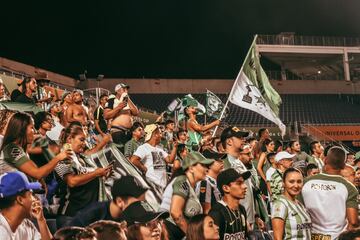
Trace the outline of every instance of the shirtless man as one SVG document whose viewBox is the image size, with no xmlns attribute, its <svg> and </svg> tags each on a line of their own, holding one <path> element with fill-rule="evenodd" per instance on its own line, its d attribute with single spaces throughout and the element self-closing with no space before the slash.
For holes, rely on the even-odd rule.
<svg viewBox="0 0 360 240">
<path fill-rule="evenodd" d="M 133 121 L 132 116 L 135 116 L 139 114 L 139 111 L 135 105 L 131 100 L 128 95 L 129 86 L 125 84 L 121 83 L 116 85 L 115 90 L 116 94 L 115 98 L 110 98 L 105 106 L 104 113 L 104 117 L 107 121 L 111 119 L 111 126 L 110 130 L 114 143 L 119 144 L 120 150 L 124 147 L 125 143 L 131 138 L 131 134 L 128 130 L 132 127 Z"/>
<path fill-rule="evenodd" d="M 66 110 L 65 117 L 67 121 L 67 124 L 69 124 L 73 122 L 80 122 L 84 127 L 87 123 L 87 114 L 83 106 L 82 107 L 83 98 L 82 94 L 79 90 L 75 90 L 72 95 L 73 104 L 69 106 Z"/>
</svg>

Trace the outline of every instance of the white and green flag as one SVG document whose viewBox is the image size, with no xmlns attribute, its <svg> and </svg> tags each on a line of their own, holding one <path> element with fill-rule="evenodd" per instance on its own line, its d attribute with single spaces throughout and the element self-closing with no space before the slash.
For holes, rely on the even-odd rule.
<svg viewBox="0 0 360 240">
<path fill-rule="evenodd" d="M 266 74 L 260 64 L 260 60 L 256 52 L 256 36 L 235 82 L 229 97 L 229 101 L 234 104 L 243 108 L 245 108 L 258 113 L 276 124 L 280 129 L 283 137 L 285 135 L 286 127 L 279 118 L 279 107 L 281 103 L 281 99 L 278 93 L 273 88 L 270 83 Z"/>
<path fill-rule="evenodd" d="M 206 98 L 206 112 L 207 116 L 217 118 L 215 119 L 220 119 L 221 114 L 223 109 L 224 109 L 225 105 L 217 95 L 216 95 L 212 92 L 208 90 L 207 89 Z M 223 116 L 222 116 L 223 118 L 225 117 Z"/>
</svg>

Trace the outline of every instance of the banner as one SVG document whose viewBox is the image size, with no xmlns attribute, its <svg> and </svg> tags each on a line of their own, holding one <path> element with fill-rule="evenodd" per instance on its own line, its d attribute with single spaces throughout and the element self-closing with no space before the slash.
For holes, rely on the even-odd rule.
<svg viewBox="0 0 360 240">
<path fill-rule="evenodd" d="M 345 141 L 351 141 L 360 140 L 360 125 L 356 126 L 357 125 L 345 126 L 336 125 L 330 126 L 313 126 L 309 125 L 311 126 L 304 126 L 304 127 L 308 133 L 320 140 L 328 140 Z"/>
<path fill-rule="evenodd" d="M 115 144 L 111 144 L 110 147 L 91 155 L 89 159 L 92 163 L 98 167 L 105 167 L 109 165 L 109 164 L 113 164 L 113 172 L 111 176 L 105 180 L 105 190 L 108 196 L 111 196 L 111 188 L 113 184 L 114 180 L 121 178 L 122 176 L 131 175 L 139 182 L 142 187 L 150 189 L 146 193 L 145 198 L 154 209 L 158 209 L 160 205 L 162 198 L 162 191 L 158 187 L 151 183 L 146 180 L 144 175 L 140 173 L 138 169 L 129 161 L 125 158 L 123 154 L 118 150 Z"/>
<path fill-rule="evenodd" d="M 33 112 L 34 114 L 44 111 L 44 110 L 37 106 L 37 105 L 29 103 L 10 102 L 9 102 L 0 102 L 0 110 L 6 109 L 19 111 L 24 112 Z"/>
</svg>

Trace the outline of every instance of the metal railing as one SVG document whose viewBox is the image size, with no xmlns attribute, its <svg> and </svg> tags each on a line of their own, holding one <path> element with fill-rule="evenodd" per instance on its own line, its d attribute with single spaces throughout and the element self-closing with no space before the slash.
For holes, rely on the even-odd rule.
<svg viewBox="0 0 360 240">
<path fill-rule="evenodd" d="M 271 35 L 258 35 L 257 44 L 281 45 L 293 45 L 316 46 L 347 46 L 349 47 L 360 46 L 360 38 L 350 37 L 339 37 L 317 36 L 300 36 L 289 33 L 283 33 L 285 34 Z"/>
<path fill-rule="evenodd" d="M 280 80 L 284 79 L 289 80 L 344 80 L 344 76 L 341 74 L 297 74 L 287 71 L 280 71 L 268 70 L 270 71 L 265 71 L 267 75 L 270 80 Z"/>
</svg>

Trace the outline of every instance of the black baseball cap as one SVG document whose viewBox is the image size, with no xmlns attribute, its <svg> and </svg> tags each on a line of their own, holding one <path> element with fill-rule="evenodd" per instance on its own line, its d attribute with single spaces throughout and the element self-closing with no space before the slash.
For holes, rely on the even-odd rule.
<svg viewBox="0 0 360 240">
<path fill-rule="evenodd" d="M 243 131 L 242 131 L 238 128 L 234 126 L 230 126 L 230 127 L 224 129 L 222 133 L 220 138 L 222 143 L 226 141 L 226 139 L 233 137 L 241 138 L 245 138 L 249 136 L 249 132 Z"/>
<path fill-rule="evenodd" d="M 157 219 L 165 219 L 169 217 L 169 213 L 167 212 L 155 212 L 153 208 L 145 201 L 138 201 L 131 204 L 124 210 L 122 214 L 121 219 L 126 221 L 127 222 L 127 226 L 130 226 L 134 224 L 141 224 L 150 222 Z"/>
<path fill-rule="evenodd" d="M 251 172 L 249 171 L 245 171 L 241 173 L 232 168 L 230 168 L 223 171 L 218 175 L 217 180 L 217 186 L 221 194 L 224 194 L 223 191 L 222 187 L 225 185 L 229 185 L 230 183 L 235 181 L 239 178 L 241 177 L 245 180 L 244 181 L 248 179 L 251 175 Z"/>
<path fill-rule="evenodd" d="M 223 153 L 219 153 L 211 150 L 209 149 L 205 149 L 202 153 L 204 157 L 208 159 L 219 160 L 224 160 L 227 156 L 227 154 Z"/>
<path fill-rule="evenodd" d="M 140 196 L 148 190 L 148 188 L 143 187 L 133 176 L 129 175 L 125 176 L 123 176 L 119 179 L 115 180 L 111 190 L 112 196 L 114 200 L 117 197 L 123 197 L 127 196 L 138 197 Z"/>
</svg>

